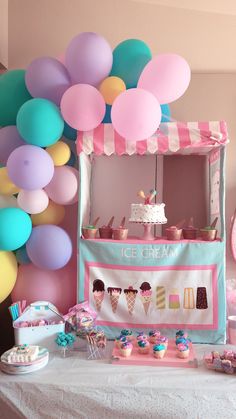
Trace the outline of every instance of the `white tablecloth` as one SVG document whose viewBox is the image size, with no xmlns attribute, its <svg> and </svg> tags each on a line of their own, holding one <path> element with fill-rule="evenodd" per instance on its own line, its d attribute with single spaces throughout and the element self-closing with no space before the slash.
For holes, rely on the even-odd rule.
<svg viewBox="0 0 236 419">
<path fill-rule="evenodd" d="M 74 352 L 71 357 L 65 358 L 53 354 L 47 367 L 37 372 L 22 376 L 10 376 L 0 373 L 0 419 L 16 419 L 20 418 L 35 419 L 53 418 L 58 419 L 84 418 L 89 419 L 120 419 L 142 419 L 146 418 L 165 419 L 217 419 L 236 418 L 236 376 L 228 375 L 207 370 L 201 363 L 198 369 L 191 368 L 187 369 L 179 368 L 111 365 L 108 360 L 100 361 L 86 360 L 84 353 Z M 195 345 L 197 356 L 201 361 L 203 354 L 214 349 L 209 345 Z M 227 347 L 221 346 L 213 346 L 217 350 L 222 351 Z"/>
</svg>

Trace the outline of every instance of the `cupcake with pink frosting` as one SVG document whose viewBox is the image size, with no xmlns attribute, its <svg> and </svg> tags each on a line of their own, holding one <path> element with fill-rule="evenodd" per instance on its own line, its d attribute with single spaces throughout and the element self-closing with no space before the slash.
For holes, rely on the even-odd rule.
<svg viewBox="0 0 236 419">
<path fill-rule="evenodd" d="M 120 355 L 124 357 L 129 357 L 131 355 L 133 347 L 132 343 L 129 341 L 125 341 L 127 342 L 122 342 L 119 350 L 120 351 Z"/>
<path fill-rule="evenodd" d="M 179 343 L 176 348 L 177 350 L 177 356 L 180 358 L 185 359 L 189 357 L 189 349 L 188 345 L 182 344 L 184 343 Z"/>
<path fill-rule="evenodd" d="M 148 340 L 148 336 L 145 334 L 143 333 L 145 332 L 139 332 L 136 338 L 137 346 L 138 344 L 138 342 L 144 340 Z"/>
<path fill-rule="evenodd" d="M 156 344 L 157 340 L 161 335 L 160 331 L 156 330 L 151 330 L 149 333 L 149 342 L 153 344 Z"/>
</svg>

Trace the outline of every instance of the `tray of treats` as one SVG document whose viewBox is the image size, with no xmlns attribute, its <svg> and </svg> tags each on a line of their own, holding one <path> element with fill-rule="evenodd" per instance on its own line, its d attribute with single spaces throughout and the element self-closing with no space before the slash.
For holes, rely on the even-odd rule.
<svg viewBox="0 0 236 419">
<path fill-rule="evenodd" d="M 199 366 L 198 365 L 193 346 L 187 335 L 183 330 L 179 330 L 176 334 L 175 339 L 169 339 L 166 337 L 161 335 L 161 332 L 157 330 L 151 330 L 147 336 L 143 331 L 135 335 L 128 329 L 121 330 L 121 335 L 115 339 L 114 348 L 112 354 L 112 363 L 127 365 L 143 365 L 173 367 L 196 368 Z"/>
<path fill-rule="evenodd" d="M 210 353 L 204 356 L 204 364 L 208 369 L 226 373 L 227 374 L 232 374 L 236 373 L 236 352 L 235 352 L 231 350 L 223 350 L 225 351 L 221 354 L 217 351 L 213 351 Z"/>
<path fill-rule="evenodd" d="M 36 345 L 31 345 L 25 344 L 15 346 L 9 350 L 2 354 L 0 362 L 0 370 L 8 374 L 25 374 L 36 371 L 42 368 L 47 365 L 49 358 L 49 354 L 47 349 Z"/>
</svg>

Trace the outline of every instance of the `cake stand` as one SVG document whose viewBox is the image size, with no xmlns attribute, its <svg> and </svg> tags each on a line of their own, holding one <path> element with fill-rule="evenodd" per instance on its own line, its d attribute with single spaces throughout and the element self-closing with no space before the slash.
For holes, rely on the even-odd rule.
<svg viewBox="0 0 236 419">
<path fill-rule="evenodd" d="M 155 240 L 155 237 L 152 232 L 152 226 L 165 224 L 168 222 L 155 222 L 157 223 L 151 222 L 143 222 L 133 221 L 129 221 L 130 223 L 139 224 L 143 225 L 144 229 L 144 234 L 143 232 L 142 240 L 148 241 Z"/>
</svg>

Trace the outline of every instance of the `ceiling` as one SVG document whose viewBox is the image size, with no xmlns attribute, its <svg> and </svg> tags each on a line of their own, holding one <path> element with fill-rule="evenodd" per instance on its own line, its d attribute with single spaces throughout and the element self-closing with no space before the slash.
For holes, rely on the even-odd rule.
<svg viewBox="0 0 236 419">
<path fill-rule="evenodd" d="M 210 13 L 215 13 L 225 15 L 229 15 L 236 16 L 236 1 L 234 0 L 194 0 L 133 0 L 133 1 L 141 3 L 151 4 L 165 6 L 179 9 L 183 9 L 187 10 Z"/>
</svg>

